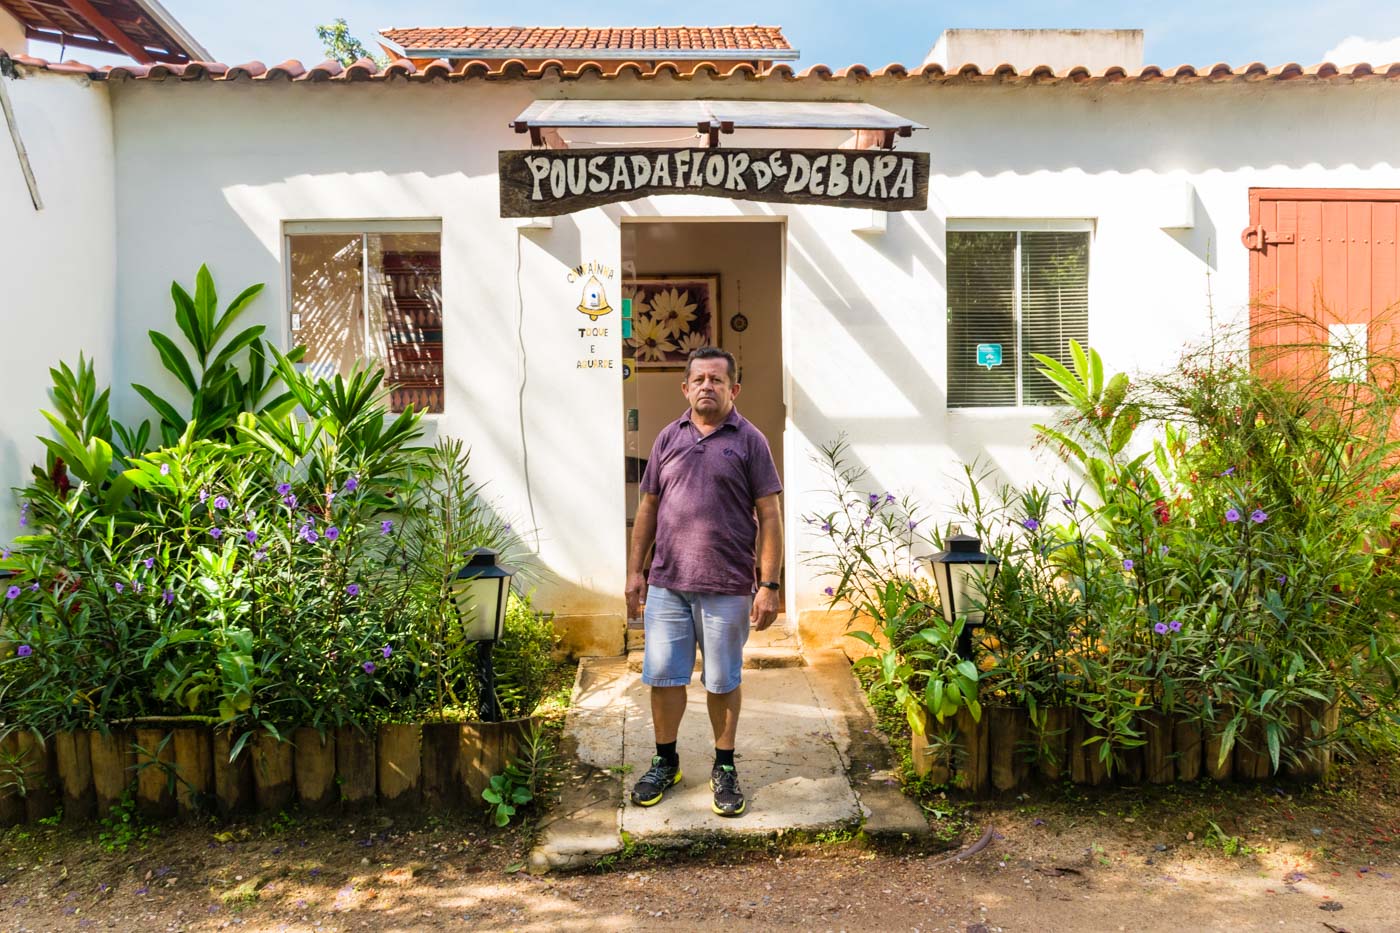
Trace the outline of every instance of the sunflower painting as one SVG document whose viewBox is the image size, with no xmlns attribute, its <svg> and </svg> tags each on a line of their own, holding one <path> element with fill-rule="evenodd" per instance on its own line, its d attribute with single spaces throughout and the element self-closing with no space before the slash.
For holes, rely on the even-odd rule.
<svg viewBox="0 0 1400 933">
<path fill-rule="evenodd" d="M 632 299 L 632 337 L 627 340 L 629 356 L 634 356 L 639 370 L 674 370 L 683 368 L 689 353 L 698 347 L 718 344 L 719 296 L 718 275 L 687 275 L 639 276 L 623 290 L 623 295 Z"/>
</svg>

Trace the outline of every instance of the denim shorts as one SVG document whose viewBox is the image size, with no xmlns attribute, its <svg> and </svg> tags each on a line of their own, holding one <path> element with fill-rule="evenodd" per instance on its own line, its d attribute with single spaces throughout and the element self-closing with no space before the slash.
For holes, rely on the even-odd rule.
<svg viewBox="0 0 1400 933">
<path fill-rule="evenodd" d="M 654 687 L 688 686 L 691 680 L 698 645 L 702 654 L 702 681 L 708 693 L 725 694 L 740 686 L 744 649 L 750 630 L 751 596 L 684 592 L 649 585 L 644 614 L 645 645 L 642 678 L 643 682 Z"/>
</svg>

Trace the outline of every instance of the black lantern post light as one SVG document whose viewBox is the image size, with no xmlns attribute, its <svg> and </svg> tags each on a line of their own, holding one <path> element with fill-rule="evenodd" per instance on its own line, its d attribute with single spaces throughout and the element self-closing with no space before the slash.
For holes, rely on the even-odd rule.
<svg viewBox="0 0 1400 933">
<path fill-rule="evenodd" d="M 487 548 L 475 548 L 467 553 L 468 563 L 457 572 L 451 584 L 451 596 L 460 620 L 465 640 L 478 642 L 482 702 L 481 713 L 484 722 L 500 722 L 501 714 L 496 694 L 492 653 L 495 644 L 502 636 L 512 578 L 516 569 L 497 562 L 498 551 Z"/>
<path fill-rule="evenodd" d="M 947 549 L 928 557 L 938 590 L 944 619 L 952 626 L 960 615 L 965 621 L 958 639 L 957 652 L 962 659 L 972 659 L 972 629 L 983 626 L 985 615 L 982 599 L 994 582 L 999 566 L 998 559 L 981 551 L 979 538 L 959 533 L 950 534 L 945 541 Z"/>
</svg>

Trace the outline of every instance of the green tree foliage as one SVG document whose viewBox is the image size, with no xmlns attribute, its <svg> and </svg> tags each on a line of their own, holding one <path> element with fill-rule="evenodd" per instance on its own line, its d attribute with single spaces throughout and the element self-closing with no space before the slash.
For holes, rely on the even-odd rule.
<svg viewBox="0 0 1400 933">
<path fill-rule="evenodd" d="M 385 56 L 369 51 L 359 40 L 350 34 L 346 20 L 337 17 L 333 23 L 318 25 L 316 29 L 318 39 L 322 42 L 328 58 L 336 60 L 343 66 L 348 67 L 363 58 L 369 58 L 382 68 L 389 62 Z"/>
</svg>

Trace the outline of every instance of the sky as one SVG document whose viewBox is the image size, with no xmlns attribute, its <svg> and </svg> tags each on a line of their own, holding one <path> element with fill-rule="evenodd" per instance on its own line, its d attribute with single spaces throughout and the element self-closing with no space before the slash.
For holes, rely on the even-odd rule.
<svg viewBox="0 0 1400 933">
<path fill-rule="evenodd" d="M 354 35 L 373 48 L 374 33 L 386 27 L 457 25 L 578 25 L 607 26 L 756 24 L 782 26 L 791 44 L 801 51 L 800 67 L 821 63 L 837 67 L 859 62 L 875 68 L 890 62 L 919 65 L 943 29 L 957 27 L 1017 27 L 1144 28 L 1146 63 L 1162 65 L 1265 62 L 1269 64 L 1400 60 L 1400 4 L 1389 0 L 1270 0 L 1266 3 L 1231 0 L 1177 0 L 1173 2 L 1039 0 L 969 3 L 964 0 L 710 0 L 702 6 L 597 0 L 586 4 L 536 0 L 526 9 L 512 4 L 429 0 L 162 0 L 167 9 L 220 61 L 233 64 L 256 59 L 270 65 L 290 57 L 316 63 L 324 58 L 314 27 L 343 16 Z M 100 65 L 123 60 L 72 49 L 64 56 Z M 58 47 L 34 45 L 36 56 L 58 58 Z"/>
</svg>

